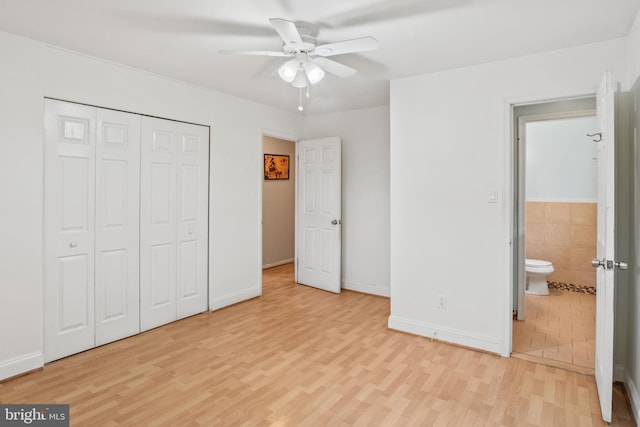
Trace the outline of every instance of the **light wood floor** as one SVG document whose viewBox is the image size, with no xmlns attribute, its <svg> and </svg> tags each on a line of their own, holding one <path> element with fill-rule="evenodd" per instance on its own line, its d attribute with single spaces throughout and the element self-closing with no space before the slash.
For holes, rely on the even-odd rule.
<svg viewBox="0 0 640 427">
<path fill-rule="evenodd" d="M 264 296 L 216 312 L 203 314 L 49 364 L 43 370 L 0 384 L 0 403 L 70 403 L 72 426 L 157 425 L 300 426 L 603 426 L 593 377 L 512 358 L 506 358 L 453 346 L 387 329 L 390 300 L 348 291 L 336 295 L 292 283 L 290 265 L 265 271 Z M 613 426 L 634 426 L 619 387 L 615 389 Z"/>
<path fill-rule="evenodd" d="M 547 363 L 581 372 L 593 374 L 595 363 L 595 331 L 596 295 L 554 289 L 550 289 L 550 296 L 526 295 L 526 315 L 524 321 L 513 320 L 513 346 L 514 356 L 524 355 L 529 356 L 531 360 L 538 360 L 542 363 Z"/>
</svg>

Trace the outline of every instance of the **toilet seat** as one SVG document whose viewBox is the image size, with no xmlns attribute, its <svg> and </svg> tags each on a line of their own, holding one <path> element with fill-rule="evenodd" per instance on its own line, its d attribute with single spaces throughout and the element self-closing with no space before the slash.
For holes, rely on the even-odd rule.
<svg viewBox="0 0 640 427">
<path fill-rule="evenodd" d="M 548 267 L 552 265 L 552 263 L 548 261 L 541 260 L 535 259 L 526 259 L 526 267 L 531 267 L 535 268 Z"/>
</svg>

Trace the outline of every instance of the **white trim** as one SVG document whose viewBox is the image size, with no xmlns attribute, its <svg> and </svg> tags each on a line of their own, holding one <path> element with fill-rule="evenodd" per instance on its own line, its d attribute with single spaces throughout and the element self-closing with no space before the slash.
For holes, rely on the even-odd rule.
<svg viewBox="0 0 640 427">
<path fill-rule="evenodd" d="M 512 315 L 513 311 L 514 271 L 514 249 L 515 237 L 513 231 L 514 225 L 514 214 L 518 207 L 518 201 L 514 200 L 514 187 L 519 181 L 515 174 L 515 166 L 514 162 L 519 160 L 514 159 L 514 137 L 519 129 L 514 128 L 514 107 L 535 104 L 594 97 L 593 89 L 586 89 L 566 92 L 559 91 L 554 93 L 522 94 L 503 98 L 503 124 L 504 152 L 506 156 L 503 163 L 507 165 L 504 176 L 505 188 L 503 194 L 503 210 L 506 241 L 506 245 L 508 265 L 506 271 L 506 280 L 507 286 L 504 293 L 505 305 L 503 331 L 499 354 L 504 357 L 510 357 L 513 344 L 513 326 Z M 564 114 L 566 118 L 595 115 L 594 110 L 577 110 L 572 112 L 541 114 L 524 116 L 528 121 L 553 119 L 560 115 Z M 521 261 L 523 267 L 525 262 Z"/>
<path fill-rule="evenodd" d="M 365 283 L 353 280 L 342 280 L 342 287 L 343 289 L 355 291 L 380 296 L 386 297 L 390 297 L 390 291 L 389 287 L 383 287 L 372 284 Z"/>
<path fill-rule="evenodd" d="M 210 306 L 210 311 L 214 311 L 231 305 L 251 299 L 262 295 L 262 291 L 261 286 L 256 286 L 251 288 L 246 289 L 229 294 L 228 295 L 212 299 Z"/>
<path fill-rule="evenodd" d="M 9 378 L 37 369 L 44 367 L 44 358 L 42 352 L 34 352 L 0 362 L 0 380 Z"/>
<path fill-rule="evenodd" d="M 597 203 L 597 199 L 563 199 L 543 198 L 531 197 L 527 197 L 526 202 L 538 202 L 561 203 Z"/>
<path fill-rule="evenodd" d="M 635 418 L 636 423 L 640 421 L 640 393 L 630 374 L 628 370 L 625 370 L 625 381 L 624 381 L 631 408 Z"/>
<path fill-rule="evenodd" d="M 298 202 L 299 180 L 299 145 L 297 140 L 295 144 L 294 150 L 295 176 L 294 189 L 295 193 L 294 198 L 294 281 L 298 282 L 299 239 L 298 232 L 299 219 Z"/>
<path fill-rule="evenodd" d="M 522 106 L 553 102 L 558 101 L 568 101 L 587 98 L 594 98 L 595 96 L 594 88 L 584 88 L 583 90 L 567 91 L 565 92 L 561 91 L 557 91 L 554 93 L 539 93 L 535 95 L 531 94 L 530 95 L 522 94 L 523 95 L 505 97 L 504 100 L 509 104 L 516 106 Z"/>
<path fill-rule="evenodd" d="M 506 237 L 504 247 L 505 255 L 504 259 L 508 261 L 504 273 L 506 286 L 503 296 L 504 309 L 501 341 L 499 345 L 498 353 L 504 357 L 509 357 L 512 351 L 513 331 L 513 323 L 512 318 L 513 314 L 514 282 L 513 277 L 514 251 L 513 246 L 515 241 L 513 232 L 514 224 L 513 218 L 516 207 L 514 205 L 514 195 L 515 173 L 513 137 L 515 131 L 513 127 L 514 117 L 514 104 L 507 99 L 503 99 L 502 121 L 503 125 L 503 152 L 506 157 L 501 160 L 504 165 L 503 175 L 504 189 L 502 195 L 502 216 L 503 232 Z"/>
<path fill-rule="evenodd" d="M 298 164 L 297 159 L 297 153 L 298 141 L 302 138 L 285 133 L 280 132 L 276 130 L 265 128 L 260 128 L 259 159 L 259 167 L 257 168 L 260 176 L 258 181 L 259 185 L 258 191 L 259 199 L 259 206 L 260 210 L 259 215 L 260 226 L 259 237 L 260 246 L 259 251 L 260 255 L 260 263 L 263 262 L 263 209 L 264 205 L 263 192 L 263 186 L 264 178 L 263 174 L 264 136 L 289 141 L 294 144 L 295 150 L 294 156 L 296 168 L 295 174 L 294 201 L 294 256 L 297 256 L 297 236 L 296 232 L 297 228 L 297 190 L 298 186 L 297 173 Z M 273 267 L 291 262 L 297 263 L 294 257 L 293 259 L 277 263 L 263 264 L 262 269 Z M 297 281 L 297 265 L 294 265 L 294 280 Z M 259 297 L 262 293 L 263 282 L 261 277 L 260 284 Z"/>
<path fill-rule="evenodd" d="M 263 270 L 266 269 L 283 265 L 287 264 L 292 263 L 294 262 L 295 258 L 290 258 L 292 259 L 288 259 L 280 261 L 274 262 L 276 263 L 263 264 L 262 268 Z"/>
<path fill-rule="evenodd" d="M 501 355 L 501 340 L 482 335 L 468 333 L 468 332 L 440 326 L 414 320 L 391 315 L 389 317 L 388 324 L 388 328 L 435 339 L 441 341 L 481 350 Z"/>
<path fill-rule="evenodd" d="M 263 138 L 264 136 L 279 139 L 293 143 L 297 143 L 300 138 L 289 134 L 266 128 L 261 128 L 260 131 Z"/>
</svg>

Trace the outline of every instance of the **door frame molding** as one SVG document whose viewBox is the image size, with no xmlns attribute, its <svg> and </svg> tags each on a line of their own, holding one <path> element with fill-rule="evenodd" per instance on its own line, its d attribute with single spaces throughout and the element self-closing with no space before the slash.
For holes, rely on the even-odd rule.
<svg viewBox="0 0 640 427">
<path fill-rule="evenodd" d="M 513 194 L 515 207 L 512 218 L 517 233 L 513 238 L 514 259 L 517 259 L 518 297 L 517 320 L 525 320 L 525 295 L 524 290 L 526 277 L 525 268 L 525 249 L 526 233 L 525 229 L 526 205 L 526 124 L 528 123 L 596 116 L 596 109 L 581 109 L 519 116 L 513 142 L 516 153 L 518 165 L 514 173 L 514 188 L 518 191 Z"/>
<path fill-rule="evenodd" d="M 263 195 L 263 184 L 264 178 L 262 170 L 264 166 L 263 152 L 264 137 L 270 137 L 292 142 L 295 148 L 297 154 L 297 144 L 301 137 L 297 137 L 287 133 L 265 128 L 259 128 L 259 149 L 257 165 L 257 169 L 259 177 L 258 181 L 259 209 L 259 214 L 258 216 L 260 224 L 259 231 L 259 272 L 260 276 L 259 285 L 259 294 L 262 295 L 263 287 L 262 275 L 263 265 L 263 206 L 264 202 Z M 294 204 L 294 280 L 297 280 L 297 238 L 296 234 L 298 218 L 297 201 L 298 182 L 297 175 L 298 162 L 295 161 L 296 168 L 294 172 L 295 173 Z M 290 170 L 290 174 L 293 172 Z"/>
<path fill-rule="evenodd" d="M 559 92 L 542 94 L 538 96 L 508 97 L 503 97 L 504 137 L 505 168 L 503 177 L 505 185 L 504 198 L 505 204 L 504 211 L 504 235 L 506 236 L 504 250 L 504 257 L 507 261 L 507 267 L 504 272 L 506 285 L 504 289 L 503 300 L 504 305 L 503 318 L 503 333 L 500 348 L 500 355 L 504 357 L 511 357 L 513 338 L 513 301 L 514 295 L 515 259 L 517 242 L 515 214 L 518 207 L 517 198 L 517 178 L 518 168 L 517 157 L 518 153 L 517 146 L 517 130 L 514 126 L 514 108 L 520 106 L 596 97 L 593 88 L 588 88 L 579 91 L 563 93 Z"/>
</svg>

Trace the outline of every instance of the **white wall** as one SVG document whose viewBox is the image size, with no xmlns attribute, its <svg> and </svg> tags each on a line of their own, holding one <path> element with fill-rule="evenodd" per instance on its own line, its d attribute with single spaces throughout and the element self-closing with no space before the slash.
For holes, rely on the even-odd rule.
<svg viewBox="0 0 640 427">
<path fill-rule="evenodd" d="M 294 139 L 302 135 L 302 123 L 299 115 L 281 111 L 152 74 L 53 48 L 0 31 L 0 55 L 3 59 L 0 74 L 0 209 L 0 334 L 0 380 L 42 366 L 42 300 L 43 290 L 42 247 L 43 199 L 42 154 L 43 100 L 45 96 L 211 126 L 210 251 L 210 298 L 212 307 L 217 308 L 260 294 L 261 278 L 260 234 L 261 204 L 260 196 L 263 130 L 289 135 Z"/>
<path fill-rule="evenodd" d="M 262 148 L 262 133 L 286 139 L 297 140 L 302 134 L 302 119 L 298 114 L 290 113 L 227 95 L 216 93 L 213 98 L 211 171 L 212 194 L 210 216 L 211 235 L 210 240 L 210 288 L 211 308 L 216 309 L 253 297 L 261 295 L 262 275 L 262 257 L 261 234 L 262 201 L 261 196 L 263 155 Z"/>
<path fill-rule="evenodd" d="M 633 196 L 631 203 L 632 227 L 634 229 L 633 246 L 630 254 L 635 257 L 630 266 L 628 289 L 628 311 L 626 368 L 624 378 L 635 416 L 636 421 L 640 420 L 640 288 L 640 274 L 637 269 L 640 264 L 640 209 L 640 140 L 640 108 L 633 113 L 632 119 L 635 132 L 635 139 L 633 140 L 632 151 L 634 155 L 633 166 L 635 173 L 630 185 L 630 190 Z M 640 101 L 640 11 L 636 18 L 634 26 L 629 36 L 628 46 L 630 83 L 635 82 L 634 98 L 636 106 Z"/>
<path fill-rule="evenodd" d="M 526 196 L 528 201 L 589 202 L 597 202 L 597 172 L 595 158 L 597 154 L 596 145 L 586 134 L 595 132 L 597 126 L 595 116 L 590 116 L 530 122 L 526 124 Z"/>
<path fill-rule="evenodd" d="M 184 83 L 157 75 L 125 67 L 116 64 L 55 48 L 47 47 L 44 51 L 44 68 L 45 91 L 44 96 L 116 109 L 210 126 L 212 92 L 201 87 Z"/>
<path fill-rule="evenodd" d="M 306 139 L 319 138 L 329 136 L 341 136 L 342 142 L 342 288 L 386 296 L 389 295 L 389 147 L 389 106 L 372 108 L 348 111 L 339 113 L 310 116 L 306 118 L 304 133 Z"/>
<path fill-rule="evenodd" d="M 391 308 L 389 327 L 507 355 L 511 344 L 511 257 L 510 240 L 512 211 L 511 202 L 511 129 L 510 104 L 594 93 L 605 70 L 611 69 L 627 88 L 627 45 L 625 38 L 611 41 L 465 68 L 391 81 Z M 447 309 L 437 308 L 440 295 L 446 296 Z M 498 203 L 489 203 L 489 194 L 496 191 Z"/>
<path fill-rule="evenodd" d="M 0 309 L 0 379 L 8 377 L 42 365 L 42 330 L 43 326 L 42 305 L 42 244 L 43 222 L 42 204 L 43 156 L 42 150 L 43 102 L 44 82 L 42 78 L 43 60 L 43 47 L 23 39 L 0 33 L 0 55 L 3 59 L 0 68 L 0 225 Z"/>
<path fill-rule="evenodd" d="M 628 48 L 629 68 L 628 66 L 629 74 L 629 83 L 632 84 L 640 77 L 640 11 L 636 17 L 636 18 L 633 26 L 628 36 Z"/>
</svg>

